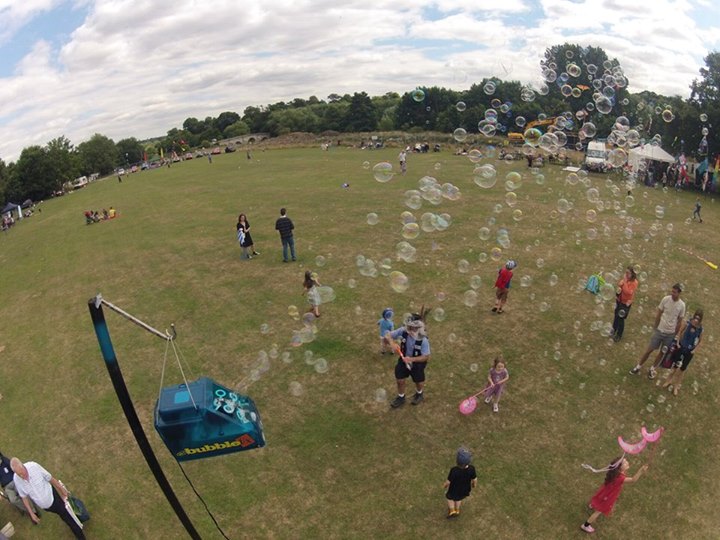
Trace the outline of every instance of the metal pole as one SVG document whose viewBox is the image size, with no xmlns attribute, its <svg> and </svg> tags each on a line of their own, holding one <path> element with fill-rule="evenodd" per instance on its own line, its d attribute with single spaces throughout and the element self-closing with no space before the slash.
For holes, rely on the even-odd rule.
<svg viewBox="0 0 720 540">
<path fill-rule="evenodd" d="M 168 501 L 191 538 L 195 540 L 200 540 L 201 536 L 197 532 L 176 496 L 159 463 L 145 434 L 134 407 L 123 377 L 111 342 L 102 307 L 102 302 L 97 298 L 93 298 L 88 301 L 90 313 L 103 357 L 117 396 L 138 445 L 150 469 Z"/>
</svg>

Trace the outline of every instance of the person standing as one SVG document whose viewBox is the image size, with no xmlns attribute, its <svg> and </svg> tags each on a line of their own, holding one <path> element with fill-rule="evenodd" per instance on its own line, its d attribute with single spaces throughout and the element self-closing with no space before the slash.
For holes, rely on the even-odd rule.
<svg viewBox="0 0 720 540">
<path fill-rule="evenodd" d="M 395 368 L 395 374 L 398 394 L 391 404 L 391 408 L 397 408 L 405 404 L 405 395 L 406 379 L 411 377 L 416 386 L 416 392 L 411 401 L 411 405 L 417 405 L 424 400 L 425 369 L 430 356 L 430 347 L 428 339 L 425 333 L 425 326 L 419 315 L 414 317 L 403 326 L 394 331 L 385 334 L 384 339 L 390 347 L 397 348 L 396 339 L 400 338 L 398 361 Z"/>
<path fill-rule="evenodd" d="M 250 259 L 254 256 L 260 255 L 258 251 L 257 253 L 254 248 L 254 243 L 249 231 L 250 229 L 250 225 L 247 219 L 245 214 L 241 213 L 238 218 L 237 227 L 237 232 L 241 229 L 243 230 L 244 236 L 243 242 L 241 244 L 243 251 L 247 254 L 247 258 Z M 250 253 L 246 253 L 249 248 Z"/>
<path fill-rule="evenodd" d="M 660 349 L 654 362 L 649 371 L 648 378 L 654 379 L 656 375 L 656 368 L 667 351 L 678 334 L 685 315 L 685 303 L 679 298 L 683 288 L 677 283 L 672 286 L 671 294 L 664 297 L 658 306 L 655 321 L 655 329 L 647 348 L 637 365 L 630 370 L 630 374 L 638 374 L 652 352 Z"/>
<path fill-rule="evenodd" d="M 294 225 L 291 219 L 287 215 L 286 208 L 280 208 L 280 217 L 276 220 L 275 229 L 279 232 L 283 248 L 283 262 L 288 262 L 288 248 L 289 248 L 292 261 L 296 261 L 296 257 L 293 232 L 294 230 Z"/>
<path fill-rule="evenodd" d="M 493 412 L 499 412 L 499 401 L 504 390 L 505 385 L 509 379 L 509 374 L 502 356 L 497 356 L 494 360 L 493 364 L 488 373 L 487 385 L 483 392 L 485 396 L 484 402 L 489 405 L 492 401 L 493 407 Z"/>
<path fill-rule="evenodd" d="M 10 463 L 10 459 L 8 458 L 0 452 L 0 484 L 7 499 L 12 504 L 23 514 L 27 514 L 24 504 L 17 492 L 14 482 L 14 474 Z M 36 514 L 39 515 L 39 511 L 35 507 L 34 503 L 31 503 Z"/>
<path fill-rule="evenodd" d="M 14 457 L 10 461 L 14 476 L 14 481 L 18 494 L 21 498 L 30 517 L 35 524 L 39 524 L 39 518 L 33 510 L 29 500 L 31 500 L 41 508 L 58 515 L 67 524 L 78 539 L 86 539 L 82 528 L 75 516 L 70 514 L 69 504 L 66 504 L 69 494 L 65 487 L 45 469 L 37 463 L 30 461 L 23 464 L 18 458 Z"/>
<path fill-rule="evenodd" d="M 621 341 L 624 330 L 625 320 L 629 314 L 634 297 L 638 284 L 637 276 L 633 267 L 629 266 L 626 270 L 623 278 L 618 283 L 619 291 L 616 298 L 616 306 L 614 314 L 613 329 L 613 338 L 615 342 Z"/>
<path fill-rule="evenodd" d="M 673 395 L 678 395 L 685 372 L 698 348 L 702 340 L 703 326 L 702 328 L 703 310 L 696 310 L 691 319 L 686 322 L 678 334 L 678 345 L 674 352 L 672 357 L 673 365 L 662 387 L 672 391 Z"/>
<path fill-rule="evenodd" d="M 446 490 L 446 496 L 448 508 L 447 518 L 459 517 L 462 500 L 469 496 L 472 489 L 476 487 L 477 483 L 477 477 L 475 468 L 471 463 L 472 455 L 466 448 L 461 448 L 457 451 L 456 460 L 456 466 L 452 467 L 443 486 Z"/>
<path fill-rule="evenodd" d="M 511 280 L 513 276 L 512 270 L 517 267 L 516 261 L 511 259 L 506 262 L 505 266 L 498 271 L 498 276 L 494 286 L 496 289 L 496 299 L 495 304 L 491 311 L 495 313 L 503 313 L 503 309 L 507 301 Z"/>
<path fill-rule="evenodd" d="M 401 150 L 401 151 L 398 156 L 400 166 L 402 175 L 405 175 L 407 170 L 407 155 L 406 150 Z"/>
</svg>

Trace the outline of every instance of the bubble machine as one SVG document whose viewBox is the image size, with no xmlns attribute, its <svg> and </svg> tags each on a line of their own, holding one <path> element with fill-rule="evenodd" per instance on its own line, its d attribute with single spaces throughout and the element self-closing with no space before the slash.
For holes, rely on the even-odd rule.
<svg viewBox="0 0 720 540">
<path fill-rule="evenodd" d="M 177 461 L 188 461 L 248 450 L 265 446 L 261 419 L 254 403 L 249 397 L 238 394 L 206 377 L 201 377 L 197 381 L 162 388 L 160 395 L 155 407 L 155 428 L 165 444 Z"/>
</svg>

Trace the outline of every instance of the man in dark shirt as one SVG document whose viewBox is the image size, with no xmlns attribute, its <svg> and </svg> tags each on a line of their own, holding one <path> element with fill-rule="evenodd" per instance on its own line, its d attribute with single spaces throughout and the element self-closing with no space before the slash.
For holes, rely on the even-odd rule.
<svg viewBox="0 0 720 540">
<path fill-rule="evenodd" d="M 279 232 L 283 248 L 283 262 L 288 262 L 288 247 L 290 250 L 292 261 L 296 261 L 296 257 L 295 250 L 293 233 L 294 225 L 290 218 L 286 216 L 286 208 L 281 208 L 280 213 L 280 217 L 276 220 L 275 229 Z"/>
</svg>

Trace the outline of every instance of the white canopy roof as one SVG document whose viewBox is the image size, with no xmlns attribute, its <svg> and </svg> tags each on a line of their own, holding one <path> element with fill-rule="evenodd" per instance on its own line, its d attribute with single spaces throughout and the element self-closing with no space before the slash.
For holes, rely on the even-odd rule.
<svg viewBox="0 0 720 540">
<path fill-rule="evenodd" d="M 665 162 L 670 163 L 675 163 L 675 158 L 660 147 L 649 144 L 644 144 L 646 145 L 639 146 L 630 150 L 628 161 L 633 169 L 636 169 L 641 160 L 648 160 Z"/>
</svg>

